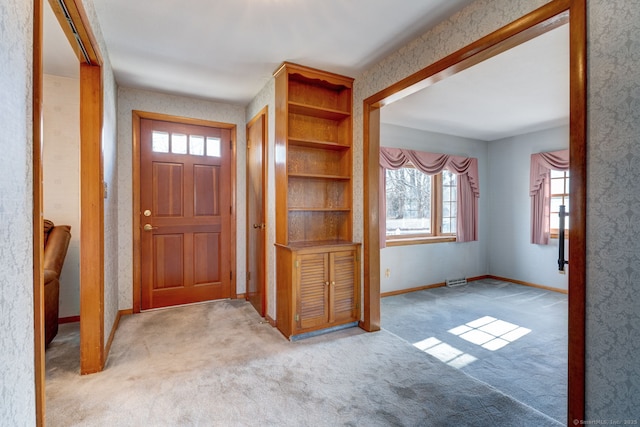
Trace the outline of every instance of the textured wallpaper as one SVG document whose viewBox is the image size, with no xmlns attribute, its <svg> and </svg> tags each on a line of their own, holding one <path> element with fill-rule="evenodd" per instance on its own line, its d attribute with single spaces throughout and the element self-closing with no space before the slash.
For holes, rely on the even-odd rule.
<svg viewBox="0 0 640 427">
<path fill-rule="evenodd" d="M 119 227 L 118 231 L 119 305 L 120 309 L 128 309 L 132 307 L 133 260 L 132 223 L 133 194 L 132 189 L 132 111 L 136 110 L 236 124 L 237 148 L 237 188 L 236 197 L 237 245 L 236 280 L 238 293 L 245 293 L 246 275 L 245 230 L 246 216 L 245 197 L 246 131 L 245 108 L 239 106 L 157 93 L 143 90 L 120 87 L 118 93 L 118 211 Z"/>
<path fill-rule="evenodd" d="M 272 319 L 276 319 L 276 296 L 275 245 L 275 161 L 274 163 L 275 156 L 274 152 L 275 144 L 275 79 L 271 78 L 263 88 L 250 103 L 246 109 L 246 117 L 247 121 L 251 120 L 266 106 L 268 107 L 267 144 L 267 156 L 266 163 L 268 171 L 267 194 L 266 206 L 267 212 L 267 232 L 266 249 L 267 267 L 266 278 L 267 308 L 266 312 Z"/>
<path fill-rule="evenodd" d="M 588 1 L 588 130 L 587 268 L 587 419 L 633 419 L 640 423 L 640 238 L 640 107 L 640 3 L 636 1 Z"/>
<path fill-rule="evenodd" d="M 0 355 L 0 424 L 10 426 L 35 426 L 34 353 L 33 317 L 32 230 L 32 109 L 31 105 L 32 69 L 32 2 L 20 0 L 0 1 L 0 97 L 0 148 L 2 152 L 0 163 Z"/>
<path fill-rule="evenodd" d="M 43 121 L 44 125 L 43 161 L 44 217 L 51 220 L 57 225 L 71 225 L 71 238 L 60 278 L 59 317 L 78 316 L 80 307 L 80 196 L 80 172 L 79 168 L 80 146 L 80 120 L 79 116 L 80 100 L 80 85 L 78 79 L 48 75 L 44 75 Z"/>
</svg>

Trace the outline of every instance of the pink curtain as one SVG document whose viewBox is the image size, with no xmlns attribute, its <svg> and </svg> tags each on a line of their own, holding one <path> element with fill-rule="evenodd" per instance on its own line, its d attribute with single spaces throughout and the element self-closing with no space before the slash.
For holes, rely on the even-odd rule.
<svg viewBox="0 0 640 427">
<path fill-rule="evenodd" d="M 477 159 L 465 157 L 430 153 L 404 149 L 380 147 L 380 177 L 379 218 L 380 248 L 386 247 L 386 169 L 392 170 L 399 169 L 409 163 L 422 172 L 429 175 L 435 175 L 446 169 L 457 174 L 458 178 L 457 193 L 457 220 L 456 241 L 463 242 L 478 240 L 478 213 L 479 181 Z"/>
<path fill-rule="evenodd" d="M 559 151 L 531 154 L 530 181 L 530 190 L 532 214 L 531 215 L 531 243 L 547 245 L 549 243 L 550 231 L 550 170 L 557 170 L 564 171 L 569 169 L 569 150 L 561 150 Z"/>
</svg>

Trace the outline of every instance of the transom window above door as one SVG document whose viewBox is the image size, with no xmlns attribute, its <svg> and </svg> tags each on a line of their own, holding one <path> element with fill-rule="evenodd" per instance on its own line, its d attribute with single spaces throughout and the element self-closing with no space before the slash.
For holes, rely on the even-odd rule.
<svg viewBox="0 0 640 427">
<path fill-rule="evenodd" d="M 201 135 L 190 135 L 179 133 L 173 133 L 161 131 L 152 131 L 152 151 L 158 153 L 186 154 L 198 156 L 221 157 L 221 139 L 216 137 L 205 137 Z"/>
</svg>

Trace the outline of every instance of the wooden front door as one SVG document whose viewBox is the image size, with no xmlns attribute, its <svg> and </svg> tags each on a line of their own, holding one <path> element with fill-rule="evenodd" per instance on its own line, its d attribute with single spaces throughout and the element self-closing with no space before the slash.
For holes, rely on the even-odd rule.
<svg viewBox="0 0 640 427">
<path fill-rule="evenodd" d="M 231 203 L 230 130 L 146 119 L 140 119 L 140 203 L 141 249 L 141 309 L 147 309 L 225 298 L 231 297 L 230 235 Z"/>
<path fill-rule="evenodd" d="M 266 137 L 266 114 L 262 113 L 248 124 L 247 129 L 248 142 L 247 147 L 247 272 L 247 298 L 261 316 L 265 316 L 266 308 L 265 275 L 266 253 L 266 227 L 264 194 L 265 190 L 265 146 L 264 141 Z"/>
</svg>

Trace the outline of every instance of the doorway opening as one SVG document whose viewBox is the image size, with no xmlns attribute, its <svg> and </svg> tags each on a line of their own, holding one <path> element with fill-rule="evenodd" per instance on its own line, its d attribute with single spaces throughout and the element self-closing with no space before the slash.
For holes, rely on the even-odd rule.
<svg viewBox="0 0 640 427">
<path fill-rule="evenodd" d="M 103 285 L 104 271 L 104 231 L 102 153 L 102 58 L 88 23 L 88 18 L 79 0 L 49 0 L 49 4 L 75 54 L 79 68 L 80 92 L 80 146 L 79 150 L 80 176 L 79 194 L 80 202 L 80 229 L 74 231 L 80 238 L 80 374 L 88 374 L 103 370 L 105 357 L 103 307 L 104 295 Z M 44 95 L 43 62 L 44 49 L 43 36 L 44 5 L 42 0 L 34 0 L 33 53 L 33 210 L 34 284 L 34 359 L 36 399 L 36 423 L 44 426 L 45 406 L 45 368 L 43 262 L 44 233 L 43 170 L 43 99 Z"/>
<path fill-rule="evenodd" d="M 572 199 L 570 221 L 572 229 L 570 251 L 571 267 L 568 286 L 569 295 L 568 334 L 568 420 L 581 419 L 584 413 L 584 302 L 585 206 L 586 195 L 585 188 L 585 131 L 586 127 L 585 84 L 585 57 L 586 45 L 585 22 L 585 5 L 583 1 L 554 1 L 523 17 L 366 99 L 364 103 L 364 160 L 366 173 L 364 177 L 365 195 L 364 212 L 374 212 L 378 210 L 380 190 L 379 185 L 380 111 L 383 106 L 402 98 L 447 77 L 531 39 L 569 20 L 570 36 L 570 118 L 571 195 Z M 379 219 L 377 215 L 365 215 L 364 256 L 365 282 L 364 286 L 365 308 L 362 328 L 372 331 L 380 328 L 380 254 Z"/>
<path fill-rule="evenodd" d="M 535 172 L 542 155 L 533 153 L 561 150 L 553 155 L 562 156 L 568 168 L 569 126 L 569 29 L 568 22 L 381 109 L 381 163 L 385 166 L 384 202 L 380 212 L 381 238 L 386 240 L 381 251 L 381 308 L 382 326 L 432 355 L 561 422 L 566 418 L 567 366 L 567 274 L 558 274 L 557 259 L 561 245 L 556 237 L 532 244 L 532 220 L 546 215 L 532 215 L 531 184 L 538 185 L 538 180 L 530 181 L 532 159 L 536 159 Z M 461 196 L 467 183 L 449 171 L 466 174 L 479 190 L 478 241 L 458 244 L 450 240 L 466 241 L 471 234 L 463 214 L 475 211 L 462 204 L 472 199 Z M 551 172 L 551 197 L 546 196 L 548 219 L 546 235 L 558 228 L 558 208 L 565 196 L 563 174 Z M 444 153 L 451 156 L 439 181 L 426 153 Z M 459 157 L 477 159 L 478 171 L 462 171 Z M 398 168 L 397 158 L 406 161 L 416 156 L 416 163 Z M 480 319 L 495 318 L 485 324 Z"/>
</svg>

